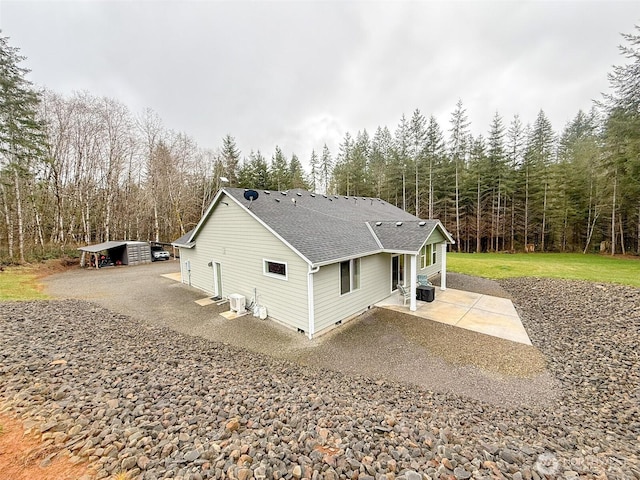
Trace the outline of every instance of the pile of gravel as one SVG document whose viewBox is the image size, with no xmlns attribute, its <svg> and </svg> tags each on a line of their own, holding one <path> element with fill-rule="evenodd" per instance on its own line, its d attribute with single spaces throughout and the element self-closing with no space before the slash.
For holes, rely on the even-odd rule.
<svg viewBox="0 0 640 480">
<path fill-rule="evenodd" d="M 534 405 L 510 408 L 443 393 L 310 368 L 233 347 L 149 326 L 82 301 L 0 303 L 0 398 L 5 412 L 23 417 L 26 426 L 41 433 L 46 444 L 57 447 L 74 462 L 90 460 L 101 479 L 125 471 L 141 479 L 177 478 L 288 479 L 292 478 L 382 480 L 494 478 L 526 479 L 557 478 L 640 478 L 640 363 L 636 349 L 640 341 L 640 289 L 548 280 L 520 279 L 500 282 L 513 298 L 533 343 L 544 353 L 550 370 L 563 387 L 555 408 Z"/>
</svg>

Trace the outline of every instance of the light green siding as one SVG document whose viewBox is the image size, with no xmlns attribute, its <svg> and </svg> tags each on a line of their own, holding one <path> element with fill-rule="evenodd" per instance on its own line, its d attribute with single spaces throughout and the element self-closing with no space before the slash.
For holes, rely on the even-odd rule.
<svg viewBox="0 0 640 480">
<path fill-rule="evenodd" d="M 266 308 L 269 317 L 293 328 L 308 332 L 307 263 L 231 199 L 224 194 L 195 239 L 196 245 L 193 249 L 181 249 L 181 261 L 183 265 L 183 282 L 187 283 L 184 277 L 185 272 L 184 264 L 188 259 L 191 264 L 191 285 L 210 294 L 214 292 L 214 274 L 209 262 L 217 262 L 221 263 L 222 289 L 222 296 L 227 297 L 231 294 L 237 293 L 245 296 L 248 303 L 253 297 L 253 290 L 257 289 L 258 303 Z M 287 263 L 287 280 L 263 275 L 263 259 Z"/>
<path fill-rule="evenodd" d="M 316 334 L 340 321 L 345 319 L 359 312 L 389 296 L 391 287 L 391 257 L 388 253 L 361 257 L 360 272 L 360 288 L 344 295 L 340 294 L 340 263 L 323 266 L 314 276 L 315 333 Z"/>
<path fill-rule="evenodd" d="M 446 239 L 439 228 L 435 228 L 427 240 L 426 245 L 431 244 L 436 250 L 436 261 L 434 264 L 430 265 L 423 269 L 421 267 L 420 255 L 418 255 L 417 264 L 418 272 L 416 274 L 427 275 L 427 277 L 431 277 L 441 272 L 442 266 L 442 244 Z"/>
<path fill-rule="evenodd" d="M 445 241 L 446 240 L 444 236 L 441 232 L 439 228 L 436 227 L 429 237 L 427 243 L 440 243 Z"/>
</svg>

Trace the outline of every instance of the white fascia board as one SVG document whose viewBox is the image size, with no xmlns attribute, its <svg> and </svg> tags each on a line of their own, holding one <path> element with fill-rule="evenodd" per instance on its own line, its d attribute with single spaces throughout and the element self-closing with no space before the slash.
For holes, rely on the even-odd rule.
<svg viewBox="0 0 640 480">
<path fill-rule="evenodd" d="M 195 242 L 192 242 L 188 244 L 176 244 L 172 243 L 171 246 L 178 248 L 192 249 L 195 245 Z"/>
<path fill-rule="evenodd" d="M 430 237 L 433 233 L 436 228 L 437 228 L 437 224 L 434 224 L 434 225 L 426 237 L 425 240 L 420 246 L 418 250 L 418 252 L 426 245 Z"/>
<path fill-rule="evenodd" d="M 389 249 L 385 249 L 380 252 L 382 253 L 396 254 L 417 255 L 419 252 L 419 250 L 415 251 L 411 250 L 405 250 Z"/>
<path fill-rule="evenodd" d="M 358 258 L 374 255 L 382 253 L 415 255 L 419 253 L 419 251 L 407 250 L 381 249 L 371 251 L 358 254 L 325 261 L 317 263 L 312 266 L 317 267 L 321 267 L 353 259 Z"/>
<path fill-rule="evenodd" d="M 444 227 L 440 220 L 437 220 L 437 226 L 441 231 L 447 240 L 447 243 L 454 244 L 456 243 L 449 233 Z"/>
<path fill-rule="evenodd" d="M 384 252 L 380 248 L 375 250 L 371 251 L 348 256 L 316 263 L 311 266 L 316 267 L 320 267 L 342 262 L 345 261 L 357 258 L 360 258 Z"/>
</svg>

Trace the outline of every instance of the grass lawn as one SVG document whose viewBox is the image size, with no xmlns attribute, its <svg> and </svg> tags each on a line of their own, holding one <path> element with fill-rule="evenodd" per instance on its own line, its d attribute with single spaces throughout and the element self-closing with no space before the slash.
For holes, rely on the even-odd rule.
<svg viewBox="0 0 640 480">
<path fill-rule="evenodd" d="M 41 267 L 37 265 L 36 266 L 18 267 L 9 267 L 0 273 L 0 301 L 13 300 L 21 300 L 44 299 L 49 298 L 42 293 L 39 284 L 39 279 L 42 275 L 40 272 Z"/>
<path fill-rule="evenodd" d="M 495 279 L 515 277 L 540 277 L 585 280 L 589 281 L 622 284 L 640 287 L 640 258 L 628 257 L 612 257 L 604 255 L 588 254 L 545 253 L 515 254 L 493 253 L 468 254 L 451 252 L 447 254 L 447 270 L 454 272 Z"/>
</svg>

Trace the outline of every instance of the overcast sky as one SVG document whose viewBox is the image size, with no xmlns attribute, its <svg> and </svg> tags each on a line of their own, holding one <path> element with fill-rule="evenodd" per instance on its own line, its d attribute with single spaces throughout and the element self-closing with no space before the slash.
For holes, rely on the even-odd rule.
<svg viewBox="0 0 640 480">
<path fill-rule="evenodd" d="M 147 107 L 157 111 L 167 127 L 192 135 L 202 147 L 218 148 L 225 133 L 233 134 L 244 156 L 259 148 L 268 159 L 278 144 L 288 157 L 294 151 L 306 165 L 313 147 L 319 152 L 326 141 L 334 155 L 346 131 L 354 134 L 365 127 L 372 135 L 379 124 L 394 131 L 403 112 L 409 117 L 417 107 L 426 116 L 434 114 L 445 131 L 458 98 L 464 101 L 474 134 L 487 133 L 492 115 L 498 110 L 507 124 L 517 112 L 525 123 L 533 122 L 538 111 L 543 108 L 557 131 L 608 88 L 607 72 L 625 60 L 619 55 L 620 33 L 631 33 L 640 19 L 640 4 L 636 1 L 458 2 L 368 2 L 308 1 L 288 2 L 140 1 L 80 2 L 0 0 L 0 29 L 26 58 L 32 82 L 67 95 L 77 89 L 118 99 L 137 114 Z"/>
</svg>

